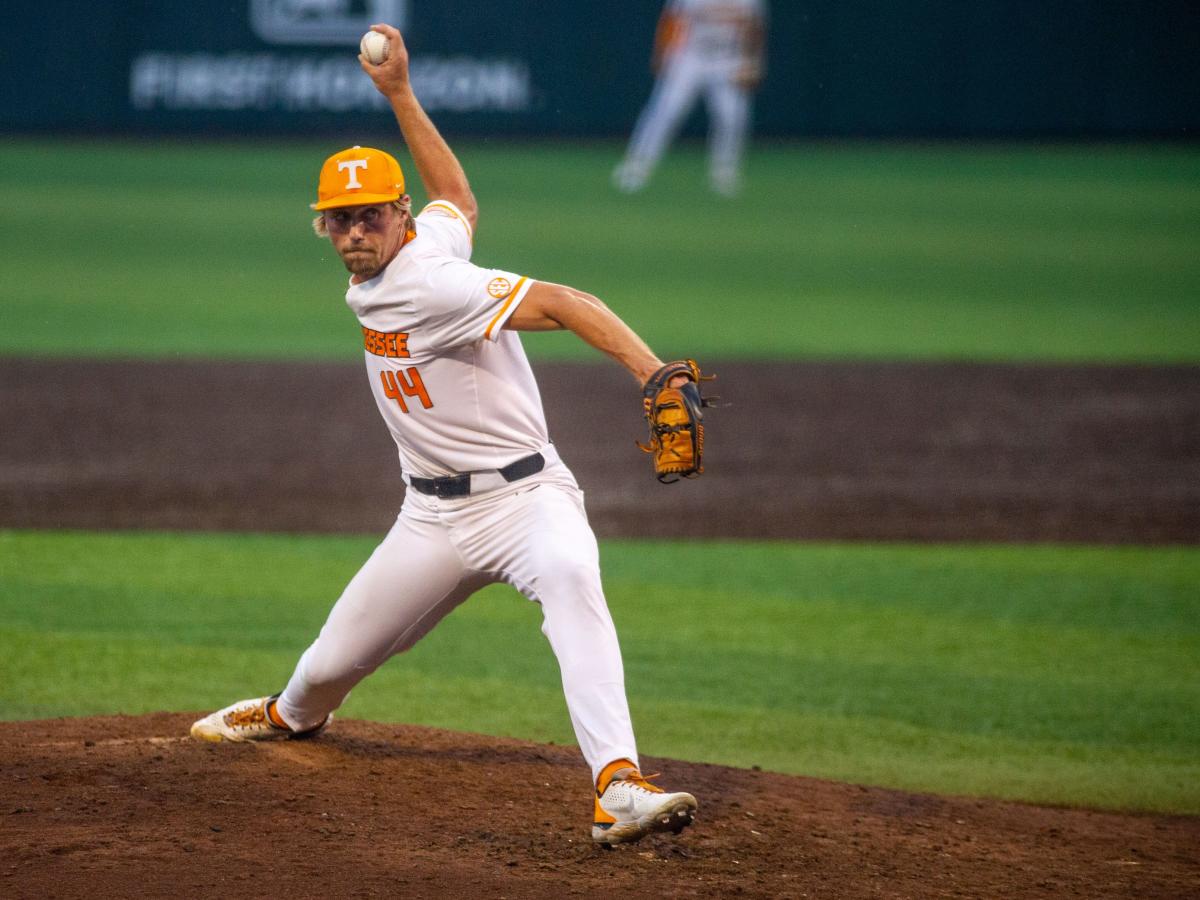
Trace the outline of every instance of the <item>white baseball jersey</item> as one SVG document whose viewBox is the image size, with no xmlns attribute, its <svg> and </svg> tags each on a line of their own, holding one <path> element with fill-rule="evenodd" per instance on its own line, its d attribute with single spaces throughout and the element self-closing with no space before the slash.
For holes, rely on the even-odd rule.
<svg viewBox="0 0 1200 900">
<path fill-rule="evenodd" d="M 745 62 L 744 34 L 743 26 L 747 19 L 761 19 L 765 13 L 764 0 L 671 0 L 667 12 L 682 18 L 685 23 L 679 53 L 705 62 L 710 65 L 736 65 Z"/>
<path fill-rule="evenodd" d="M 507 582 L 542 607 L 544 631 L 559 661 L 567 705 L 579 744 L 595 778 L 614 760 L 638 760 L 625 693 L 620 648 L 603 593 L 596 540 L 587 521 L 582 495 L 570 472 L 549 446 L 540 396 L 517 333 L 503 328 L 533 282 L 506 271 L 482 269 L 469 262 L 471 230 L 460 210 L 442 200 L 430 203 L 416 219 L 416 234 L 377 277 L 349 287 L 345 298 L 363 326 L 365 363 L 376 402 L 394 438 L 406 474 L 425 478 L 499 468 L 539 450 L 547 456 L 546 467 L 519 480 L 462 496 L 440 497 L 409 490 L 392 530 L 343 591 L 318 636 L 302 656 L 278 702 L 277 711 L 294 730 L 306 730 L 326 720 L 354 686 L 394 654 L 405 652 L 452 610 L 486 584 Z"/>
<path fill-rule="evenodd" d="M 402 468 L 407 474 L 425 478 L 499 468 L 545 447 L 549 439 L 538 388 L 517 333 L 503 327 L 534 281 L 510 272 L 480 268 L 471 263 L 471 228 L 459 209 L 443 199 L 428 204 L 416 218 L 416 234 L 377 277 L 349 287 L 345 298 L 363 328 L 365 363 L 376 403 L 397 445 Z"/>
</svg>

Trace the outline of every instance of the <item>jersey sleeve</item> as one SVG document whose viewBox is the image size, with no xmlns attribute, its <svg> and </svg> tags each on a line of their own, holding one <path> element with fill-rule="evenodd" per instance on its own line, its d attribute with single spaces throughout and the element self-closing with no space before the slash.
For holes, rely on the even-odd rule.
<svg viewBox="0 0 1200 900">
<path fill-rule="evenodd" d="M 425 289 L 426 302 L 421 304 L 422 324 L 425 340 L 434 348 L 445 349 L 486 340 L 497 341 L 505 325 L 535 281 L 527 277 L 501 270 L 480 268 L 464 260 L 449 260 L 429 272 Z"/>
<path fill-rule="evenodd" d="M 472 251 L 473 231 L 466 217 L 459 208 L 448 200 L 439 199 L 429 202 L 416 218 L 418 231 L 427 235 L 448 255 L 465 260 L 469 259 Z"/>
</svg>

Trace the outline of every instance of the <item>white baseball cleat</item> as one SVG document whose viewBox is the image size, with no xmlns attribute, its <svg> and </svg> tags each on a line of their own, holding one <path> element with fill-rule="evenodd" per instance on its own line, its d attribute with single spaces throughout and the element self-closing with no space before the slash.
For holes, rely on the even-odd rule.
<svg viewBox="0 0 1200 900">
<path fill-rule="evenodd" d="M 299 732 L 274 724 L 267 712 L 267 705 L 276 699 L 278 695 L 240 701 L 213 713 L 197 721 L 191 726 L 190 733 L 194 739 L 213 742 L 229 741 L 234 742 L 292 739 L 304 739 L 315 736 L 325 729 L 332 719 L 332 715 L 315 728 Z"/>
<path fill-rule="evenodd" d="M 710 184 L 714 192 L 725 198 L 736 198 L 740 192 L 740 179 L 736 171 L 722 171 L 713 172 L 710 176 Z"/>
<path fill-rule="evenodd" d="M 612 175 L 612 183 L 617 190 L 627 194 L 635 193 L 643 189 L 649 180 L 649 173 L 646 166 L 629 161 L 624 161 L 616 167 Z"/>
<path fill-rule="evenodd" d="M 668 793 L 652 784 L 636 769 L 626 768 L 614 775 L 602 792 L 597 790 L 592 838 L 594 842 L 606 847 L 617 844 L 637 841 L 648 834 L 669 831 L 677 834 L 692 823 L 698 806 L 696 799 L 691 794 L 682 792 Z"/>
</svg>

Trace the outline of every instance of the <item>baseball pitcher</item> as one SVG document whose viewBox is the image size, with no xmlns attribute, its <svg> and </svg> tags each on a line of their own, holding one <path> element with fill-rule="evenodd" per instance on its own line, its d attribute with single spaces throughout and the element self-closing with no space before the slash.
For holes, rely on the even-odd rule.
<svg viewBox="0 0 1200 900">
<path fill-rule="evenodd" d="M 766 0 L 668 0 L 658 24 L 652 65 L 658 76 L 651 97 L 639 117 L 625 157 L 612 176 L 616 187 L 626 193 L 642 190 L 699 94 L 704 93 L 709 115 L 709 174 L 712 190 L 729 197 L 738 192 L 741 158 L 750 122 L 751 96 L 763 79 Z"/>
<path fill-rule="evenodd" d="M 353 687 L 392 656 L 409 649 L 453 609 L 486 584 L 506 582 L 542 607 L 544 632 L 558 660 L 571 722 L 595 784 L 593 840 L 605 846 L 637 840 L 650 832 L 679 831 L 692 822 L 698 803 L 690 793 L 667 793 L 642 776 L 625 691 L 619 642 L 601 587 L 597 547 L 575 479 L 550 440 L 537 386 L 517 332 L 568 329 L 624 366 L 642 386 L 656 470 L 663 481 L 699 473 L 699 369 L 690 361 L 664 365 L 637 335 L 597 298 L 579 290 L 470 262 L 479 210 L 463 168 L 419 104 L 410 86 L 407 49 L 397 29 L 378 24 L 371 29 L 387 37 L 389 54 L 381 65 L 359 60 L 379 91 L 388 99 L 430 202 L 414 216 L 399 162 L 383 150 L 354 146 L 328 157 L 319 173 L 314 229 L 334 247 L 351 275 L 345 300 L 360 322 L 367 379 L 379 411 L 395 441 L 407 490 L 397 522 L 341 595 L 281 693 L 235 703 L 195 722 L 192 737 L 216 742 L 308 738 L 322 731 Z"/>
</svg>

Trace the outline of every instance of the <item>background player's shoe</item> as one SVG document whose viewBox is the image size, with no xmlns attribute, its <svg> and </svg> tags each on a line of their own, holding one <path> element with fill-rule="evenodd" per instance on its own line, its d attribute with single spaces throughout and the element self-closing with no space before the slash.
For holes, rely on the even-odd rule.
<svg viewBox="0 0 1200 900">
<path fill-rule="evenodd" d="M 736 170 L 717 169 L 710 172 L 710 184 L 714 192 L 721 196 L 728 198 L 735 198 L 740 192 L 740 178 Z"/>
<path fill-rule="evenodd" d="M 612 175 L 613 186 L 623 193 L 634 193 L 644 188 L 649 178 L 649 171 L 647 166 L 630 160 L 626 160 L 617 166 Z"/>
<path fill-rule="evenodd" d="M 237 742 L 288 739 L 304 739 L 315 736 L 326 728 L 332 719 L 332 715 L 326 717 L 325 721 L 314 728 L 301 732 L 295 732 L 286 727 L 275 724 L 268 714 L 267 705 L 275 700 L 278 695 L 240 701 L 196 721 L 191 727 L 190 734 L 195 739 L 213 742 L 228 741 Z"/>
<path fill-rule="evenodd" d="M 647 834 L 669 831 L 677 834 L 692 823 L 698 804 L 691 794 L 680 792 L 668 793 L 649 782 L 637 769 L 627 768 L 617 772 L 602 790 L 597 789 L 592 837 L 595 842 L 605 846 L 638 841 Z"/>
</svg>

